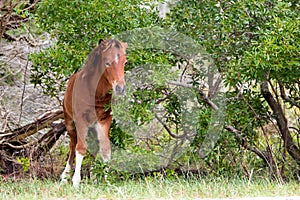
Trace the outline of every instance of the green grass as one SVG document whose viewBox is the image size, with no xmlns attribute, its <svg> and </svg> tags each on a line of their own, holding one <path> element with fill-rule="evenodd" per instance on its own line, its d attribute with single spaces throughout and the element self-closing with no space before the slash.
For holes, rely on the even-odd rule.
<svg viewBox="0 0 300 200">
<path fill-rule="evenodd" d="M 33 179 L 10 182 L 0 182 L 0 199 L 74 199 L 184 199 L 207 198 L 244 197 L 267 196 L 293 196 L 300 195 L 299 183 L 295 182 L 291 182 L 282 184 L 268 180 L 262 180 L 262 179 L 251 181 L 234 178 L 230 179 L 224 178 L 176 178 L 148 177 L 143 179 L 130 179 L 126 181 L 120 181 L 113 183 L 92 184 L 83 182 L 78 190 L 74 189 L 70 184 L 61 185 L 57 182 L 49 180 L 39 180 Z"/>
</svg>

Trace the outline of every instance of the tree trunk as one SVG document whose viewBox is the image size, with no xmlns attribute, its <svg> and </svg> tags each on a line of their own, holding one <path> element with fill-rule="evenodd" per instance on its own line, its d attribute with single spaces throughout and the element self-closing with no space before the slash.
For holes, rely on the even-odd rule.
<svg viewBox="0 0 300 200">
<path fill-rule="evenodd" d="M 272 94 L 269 89 L 267 81 L 263 81 L 261 85 L 261 92 L 263 96 L 266 100 L 268 104 L 271 108 L 275 116 L 276 122 L 277 120 L 277 125 L 280 131 L 281 137 L 283 139 L 284 143 L 284 147 L 291 156 L 297 163 L 300 168 L 300 152 L 298 148 L 295 144 L 288 128 L 288 125 L 287 120 L 284 114 L 281 106 L 280 103 L 275 100 Z"/>
</svg>

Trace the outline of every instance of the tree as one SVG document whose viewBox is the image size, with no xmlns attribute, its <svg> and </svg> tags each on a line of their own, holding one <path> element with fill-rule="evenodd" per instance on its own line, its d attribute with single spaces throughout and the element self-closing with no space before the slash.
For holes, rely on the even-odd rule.
<svg viewBox="0 0 300 200">
<path fill-rule="evenodd" d="M 8 0 L 0 2 L 0 41 L 1 45 L 0 62 L 0 114 L 1 112 L 0 149 L 1 158 L 0 161 L 0 172 L 6 174 L 12 174 L 16 175 L 22 173 L 22 164 L 27 170 L 35 168 L 32 166 L 28 166 L 29 163 L 38 162 L 39 158 L 48 154 L 48 152 L 65 130 L 65 125 L 62 123 L 52 123 L 63 117 L 61 110 L 46 113 L 42 116 L 35 118 L 32 110 L 28 109 L 27 101 L 30 97 L 35 95 L 32 88 L 28 87 L 28 84 L 30 64 L 27 58 L 29 53 L 32 49 L 36 49 L 41 46 L 39 37 L 35 38 L 35 29 L 28 29 L 39 0 L 21 1 Z M 31 103 L 36 105 L 40 103 L 35 97 L 35 101 Z M 43 135 L 39 135 L 39 131 L 45 131 Z M 25 120 L 28 124 L 23 126 Z M 32 121 L 29 119 L 35 119 L 36 121 Z M 26 115 L 29 111 L 30 116 Z M 36 106 L 34 109 L 39 110 Z"/>
<path fill-rule="evenodd" d="M 58 93 L 64 89 L 67 78 L 81 67 L 88 53 L 97 44 L 99 39 L 118 35 L 120 33 L 138 28 L 158 26 L 175 33 L 179 32 L 188 37 L 182 37 L 183 42 L 190 39 L 205 48 L 213 60 L 214 65 L 225 81 L 227 87 L 226 100 L 226 123 L 217 145 L 203 158 L 200 151 L 210 125 L 212 112 L 225 108 L 222 104 L 215 104 L 211 87 L 206 94 L 201 83 L 205 80 L 203 74 L 195 69 L 205 61 L 196 62 L 193 58 L 183 58 L 165 48 L 129 49 L 128 58 L 128 69 L 149 63 L 155 63 L 168 68 L 160 68 L 161 72 L 159 80 L 165 76 L 172 77 L 168 67 L 175 66 L 183 69 L 192 68 L 188 84 L 179 83 L 170 83 L 186 90 L 192 89 L 198 99 L 199 109 L 195 110 L 198 129 L 187 153 L 178 160 L 175 153 L 171 156 L 176 157 L 175 168 L 189 161 L 189 165 L 202 163 L 206 172 L 244 174 L 251 177 L 250 169 L 268 166 L 271 176 L 279 177 L 299 174 L 300 157 L 298 137 L 299 137 L 299 125 L 294 115 L 299 111 L 299 56 L 299 3 L 295 1 L 281 1 L 277 2 L 261 0 L 231 1 L 205 1 L 191 0 L 179 1 L 171 7 L 171 11 L 165 19 L 160 19 L 153 10 L 155 4 L 151 1 L 104 1 L 100 0 L 90 1 L 50 1 L 44 0 L 39 5 L 35 19 L 39 27 L 51 33 L 55 37 L 53 46 L 39 53 L 32 55 L 33 71 L 32 82 L 42 86 L 46 94 L 59 97 Z M 164 128 L 162 134 L 143 141 L 142 148 L 135 146 L 132 137 L 130 137 L 115 124 L 111 133 L 114 137 L 113 143 L 122 148 L 128 147 L 130 153 L 139 151 L 146 155 L 150 151 L 157 151 L 163 149 L 161 142 L 175 141 L 176 133 L 180 131 L 181 117 L 186 108 L 178 103 L 178 97 L 173 92 L 169 82 L 155 81 L 148 85 L 139 84 L 137 90 L 131 97 L 132 102 L 127 113 L 133 116 L 133 121 L 139 125 L 148 124 L 154 117 Z M 153 108 L 158 104 L 167 110 L 163 121 Z M 150 36 L 154 38 L 161 38 L 159 29 Z M 128 164 L 138 166 L 128 158 Z M 160 71 L 150 67 L 148 71 Z M 167 167 L 173 167 L 168 162 Z M 136 37 L 141 41 L 142 37 Z M 272 130 L 275 134 L 271 135 Z"/>
<path fill-rule="evenodd" d="M 258 155 L 266 161 L 275 174 L 279 172 L 276 166 L 282 166 L 282 174 L 285 168 L 291 165 L 290 161 L 285 153 L 287 151 L 296 164 L 295 173 L 299 174 L 299 161 L 300 151 L 295 139 L 299 133 L 299 127 L 293 127 L 294 131 L 290 131 L 288 123 L 298 126 L 294 118 L 287 116 L 286 109 L 292 112 L 299 109 L 299 26 L 299 3 L 292 1 L 283 1 L 279 2 L 267 1 L 229 1 L 182 1 L 172 10 L 167 24 L 174 26 L 178 30 L 193 37 L 211 53 L 219 70 L 225 74 L 227 84 L 230 88 L 228 98 L 232 100 L 228 104 L 227 119 L 229 124 L 234 125 L 238 130 L 242 131 L 244 139 L 238 138 L 242 145 L 245 139 L 251 144 L 259 147 L 258 142 L 260 134 L 264 134 L 266 148 L 266 152 Z M 269 140 L 265 126 L 276 120 L 274 125 L 281 138 L 278 146 L 270 143 L 275 142 Z"/>
<path fill-rule="evenodd" d="M 0 15 L 1 13 L 0 20 L 0 40 L 3 38 L 9 41 L 14 41 L 22 39 L 24 39 L 30 42 L 28 38 L 23 36 L 22 38 L 17 38 L 14 36 L 9 34 L 8 31 L 11 30 L 16 29 L 22 26 L 22 22 L 23 23 L 27 22 L 30 18 L 31 12 L 34 11 L 39 0 L 21 1 L 5 0 L 0 2 Z"/>
</svg>

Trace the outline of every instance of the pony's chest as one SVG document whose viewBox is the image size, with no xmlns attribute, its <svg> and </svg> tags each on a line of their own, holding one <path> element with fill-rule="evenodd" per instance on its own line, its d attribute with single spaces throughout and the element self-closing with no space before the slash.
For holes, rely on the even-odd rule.
<svg viewBox="0 0 300 200">
<path fill-rule="evenodd" d="M 96 97 L 95 100 L 95 108 L 97 115 L 97 119 L 101 121 L 107 118 L 108 117 L 110 117 L 111 109 L 111 94 L 107 94 L 101 97 Z"/>
<path fill-rule="evenodd" d="M 103 109 L 108 106 L 110 106 L 112 95 L 109 93 L 106 94 L 101 96 L 102 95 L 95 95 L 95 108 L 102 109 Z"/>
</svg>

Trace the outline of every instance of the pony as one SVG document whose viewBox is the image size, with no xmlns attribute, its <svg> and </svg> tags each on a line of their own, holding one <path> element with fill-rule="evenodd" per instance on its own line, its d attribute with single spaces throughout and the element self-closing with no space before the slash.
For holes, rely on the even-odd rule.
<svg viewBox="0 0 300 200">
<path fill-rule="evenodd" d="M 89 128 L 93 128 L 96 132 L 99 143 L 100 154 L 104 162 L 110 161 L 111 155 L 111 147 L 109 137 L 109 131 L 112 120 L 110 104 L 112 97 L 111 89 L 116 95 L 122 95 L 125 91 L 126 88 L 124 75 L 124 68 L 127 61 L 126 58 L 126 52 L 127 44 L 114 39 L 108 39 L 100 41 L 98 46 L 90 53 L 84 66 L 81 70 L 70 77 L 65 93 L 63 103 L 64 118 L 67 131 L 70 138 L 70 151 L 66 166 L 61 176 L 62 183 L 67 181 L 67 175 L 73 167 L 74 158 L 76 159 L 75 164 L 75 171 L 72 180 L 74 187 L 78 187 L 81 179 L 81 169 L 82 161 L 86 153 L 87 148 L 86 139 L 87 133 Z"/>
</svg>

